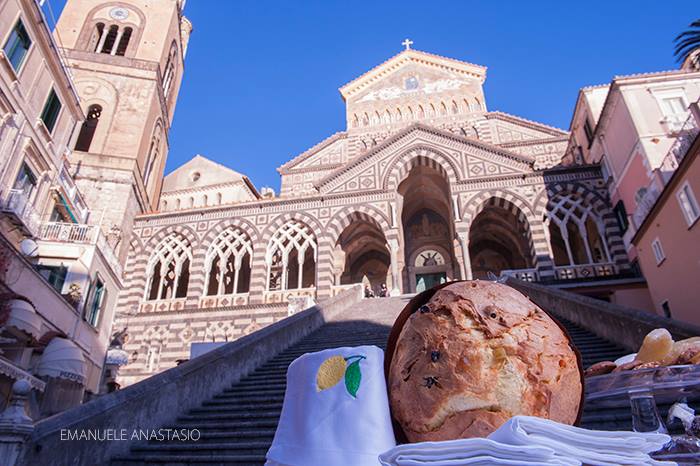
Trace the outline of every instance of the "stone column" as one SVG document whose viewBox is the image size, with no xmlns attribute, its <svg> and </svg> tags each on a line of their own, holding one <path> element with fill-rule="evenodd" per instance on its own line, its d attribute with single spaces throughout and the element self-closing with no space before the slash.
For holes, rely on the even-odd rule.
<svg viewBox="0 0 700 466">
<path fill-rule="evenodd" d="M 269 268 L 265 258 L 267 248 L 265 241 L 260 241 L 253 244 L 253 254 L 251 258 L 251 274 L 249 294 L 249 302 L 252 304 L 259 304 L 264 302 L 264 294 L 268 287 L 269 276 L 268 278 Z"/>
<path fill-rule="evenodd" d="M 328 236 L 324 235 L 318 238 L 318 247 L 316 265 L 317 280 L 315 285 L 316 289 L 317 301 L 324 300 L 332 296 L 332 288 L 334 281 L 334 244 Z"/>
<path fill-rule="evenodd" d="M 399 242 L 397 238 L 392 238 L 387 240 L 389 246 L 390 252 L 391 263 L 392 285 L 392 289 L 390 292 L 390 296 L 396 296 L 401 294 L 400 283 L 401 278 L 399 271 L 399 255 L 400 247 Z"/>
<path fill-rule="evenodd" d="M 28 440 L 34 429 L 33 421 L 26 413 L 26 402 L 31 389 L 29 382 L 25 380 L 17 380 L 12 387 L 12 394 L 8 406 L 0 416 L 0 464 L 7 466 L 13 466 L 18 464 L 18 459 L 22 451 L 24 443 Z"/>
<path fill-rule="evenodd" d="M 462 257 L 464 268 L 464 273 L 463 277 L 467 280 L 472 280 L 473 278 L 470 258 L 468 246 L 469 246 L 469 231 L 462 231 L 457 233 L 459 239 L 460 245 L 462 252 Z"/>
</svg>

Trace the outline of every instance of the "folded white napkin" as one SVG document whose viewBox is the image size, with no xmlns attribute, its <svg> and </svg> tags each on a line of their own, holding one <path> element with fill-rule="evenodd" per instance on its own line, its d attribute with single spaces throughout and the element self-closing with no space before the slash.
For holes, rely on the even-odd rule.
<svg viewBox="0 0 700 466">
<path fill-rule="evenodd" d="M 555 451 L 557 456 L 577 459 L 585 464 L 603 466 L 640 465 L 672 465 L 676 463 L 653 460 L 648 454 L 662 448 L 670 439 L 669 435 L 654 433 L 641 433 L 622 431 L 596 431 L 575 427 L 536 417 L 522 416 L 514 416 L 488 437 L 492 440 L 513 445 L 536 445 L 548 447 Z"/>
<path fill-rule="evenodd" d="M 468 465 L 472 466 L 491 465 L 535 466 L 580 466 L 580 462 L 568 458 L 556 456 L 554 451 L 550 448 L 534 445 L 510 445 L 483 438 L 470 438 L 457 440 L 437 442 L 426 442 L 400 445 L 380 455 L 379 459 L 383 466 L 449 466 Z"/>
<path fill-rule="evenodd" d="M 288 368 L 287 383 L 282 412 L 272 445 L 268 452 L 266 465 L 313 466 L 350 466 L 379 465 L 378 455 L 396 445 L 390 415 L 383 367 L 384 352 L 376 346 L 361 346 L 353 348 L 337 348 L 306 354 L 296 359 Z"/>
</svg>

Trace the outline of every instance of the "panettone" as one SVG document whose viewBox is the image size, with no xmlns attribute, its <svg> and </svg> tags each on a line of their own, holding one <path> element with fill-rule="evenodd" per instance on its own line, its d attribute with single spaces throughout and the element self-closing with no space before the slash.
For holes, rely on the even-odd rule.
<svg viewBox="0 0 700 466">
<path fill-rule="evenodd" d="M 392 415 L 410 442 L 445 440 L 487 436 L 512 416 L 519 414 L 537 416 L 569 424 L 577 420 L 582 399 L 582 370 L 579 357 L 564 330 L 542 310 L 517 290 L 502 284 L 476 280 L 450 283 L 433 293 L 428 293 L 423 303 L 412 301 L 398 320 L 389 343 L 388 386 Z"/>
</svg>

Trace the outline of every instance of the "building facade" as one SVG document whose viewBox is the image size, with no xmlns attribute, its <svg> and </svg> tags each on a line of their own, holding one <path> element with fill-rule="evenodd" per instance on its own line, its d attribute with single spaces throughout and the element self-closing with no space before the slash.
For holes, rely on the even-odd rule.
<svg viewBox="0 0 700 466">
<path fill-rule="evenodd" d="M 0 404 L 6 403 L 10 388 L 16 379 L 27 379 L 34 389 L 32 417 L 46 416 L 81 402 L 85 392 L 98 393 L 118 295 L 122 284 L 121 267 L 108 236 L 95 224 L 96 214 L 74 179 L 71 155 L 85 118 L 84 110 L 56 42 L 37 3 L 32 0 L 9 0 L 0 5 L 0 194 L 0 392 Z"/>
<path fill-rule="evenodd" d="M 663 183 L 644 213 L 637 216 L 638 227 L 631 241 L 636 249 L 642 271 L 647 280 L 655 310 L 662 315 L 700 324 L 700 315 L 697 308 L 697 278 L 700 274 L 700 252 L 697 247 L 700 242 L 700 140 L 700 109 L 697 102 L 690 106 L 690 115 L 681 128 L 681 134 L 670 148 L 661 165 L 665 171 L 662 178 L 652 180 L 650 184 Z"/>
<path fill-rule="evenodd" d="M 503 274 L 592 292 L 611 301 L 646 293 L 630 266 L 600 165 L 562 161 L 569 143 L 568 132 L 501 112 L 488 111 L 482 86 L 487 75 L 484 67 L 415 50 L 407 49 L 339 89 L 346 104 L 347 130 L 335 134 L 279 167 L 281 189 L 278 197 L 267 191 L 259 194 L 242 175 L 198 156 L 167 177 L 158 212 L 136 217 L 127 258 L 125 292 L 121 293 L 116 328 L 128 332 L 129 363 L 120 372 L 120 381 L 127 385 L 188 358 L 193 343 L 230 341 L 286 316 L 298 300 L 323 300 L 356 283 L 365 283 L 376 289 L 384 282 L 394 294 L 417 292 L 447 280 Z"/>
</svg>

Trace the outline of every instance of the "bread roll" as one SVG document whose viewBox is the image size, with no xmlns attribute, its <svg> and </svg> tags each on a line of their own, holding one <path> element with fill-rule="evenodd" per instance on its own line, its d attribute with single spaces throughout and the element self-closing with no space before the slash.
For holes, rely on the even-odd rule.
<svg viewBox="0 0 700 466">
<path fill-rule="evenodd" d="M 429 301 L 410 316 L 400 332 L 389 368 L 389 391 L 392 413 L 410 442 L 434 441 L 487 436 L 513 415 L 533 415 L 572 425 L 577 418 L 582 397 L 582 367 L 563 330 L 543 311 L 519 292 L 505 285 L 479 280 L 453 283 L 437 291 Z"/>
</svg>

